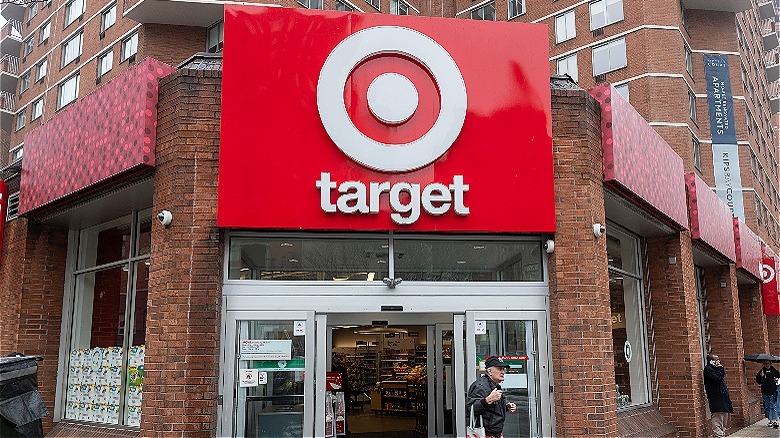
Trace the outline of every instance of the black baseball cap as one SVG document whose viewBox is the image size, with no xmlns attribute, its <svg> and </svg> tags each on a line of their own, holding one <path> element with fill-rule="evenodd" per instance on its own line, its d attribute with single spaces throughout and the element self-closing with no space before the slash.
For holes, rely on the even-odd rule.
<svg viewBox="0 0 780 438">
<path fill-rule="evenodd" d="M 499 357 L 495 356 L 491 356 L 486 359 L 485 364 L 485 368 L 496 367 L 510 368 L 510 366 L 504 363 L 503 359 Z"/>
</svg>

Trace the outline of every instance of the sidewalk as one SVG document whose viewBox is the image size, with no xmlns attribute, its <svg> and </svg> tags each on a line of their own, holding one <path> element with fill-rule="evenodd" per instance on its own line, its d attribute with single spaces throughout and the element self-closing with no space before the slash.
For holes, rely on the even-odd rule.
<svg viewBox="0 0 780 438">
<path fill-rule="evenodd" d="M 780 429 L 775 429 L 768 426 L 768 421 L 766 418 L 727 436 L 732 437 L 780 437 Z"/>
</svg>

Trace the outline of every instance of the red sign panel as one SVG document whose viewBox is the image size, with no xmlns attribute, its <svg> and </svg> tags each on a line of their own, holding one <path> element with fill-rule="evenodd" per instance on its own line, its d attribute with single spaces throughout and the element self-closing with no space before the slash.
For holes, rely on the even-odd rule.
<svg viewBox="0 0 780 438">
<path fill-rule="evenodd" d="M 222 227 L 369 230 L 555 232 L 548 46 L 531 42 L 547 40 L 547 27 L 542 25 L 245 6 L 226 6 L 221 128 L 218 224 Z"/>
<path fill-rule="evenodd" d="M 7 215 L 8 207 L 8 187 L 6 183 L 2 180 L 0 180 L 0 256 L 2 256 L 3 243 L 4 237 L 4 228 Z"/>
<path fill-rule="evenodd" d="M 770 248 L 763 246 L 763 261 L 761 270 L 762 286 L 762 298 L 764 315 L 780 315 L 780 297 L 778 293 L 777 272 L 777 257 Z"/>
</svg>

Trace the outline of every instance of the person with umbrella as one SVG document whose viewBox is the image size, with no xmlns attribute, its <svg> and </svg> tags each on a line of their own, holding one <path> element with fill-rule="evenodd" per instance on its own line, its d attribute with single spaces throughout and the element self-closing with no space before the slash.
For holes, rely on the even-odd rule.
<svg viewBox="0 0 780 438">
<path fill-rule="evenodd" d="M 779 428 L 778 421 L 778 413 L 776 407 L 778 393 L 777 388 L 778 380 L 780 380 L 780 372 L 772 366 L 772 360 L 767 357 L 762 361 L 763 367 L 756 375 L 756 382 L 760 384 L 765 415 L 769 420 L 769 427 Z"/>
<path fill-rule="evenodd" d="M 725 382 L 725 370 L 721 363 L 718 356 L 710 353 L 707 357 L 707 364 L 704 368 L 703 372 L 704 376 L 704 384 L 708 402 L 712 416 L 711 421 L 713 433 L 714 437 L 725 437 L 728 422 L 729 414 L 733 412 L 733 407 L 729 392 Z"/>
</svg>

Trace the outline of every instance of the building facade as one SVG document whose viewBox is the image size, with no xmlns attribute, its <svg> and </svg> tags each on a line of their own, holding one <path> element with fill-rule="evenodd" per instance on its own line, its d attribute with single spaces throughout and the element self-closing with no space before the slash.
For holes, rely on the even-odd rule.
<svg viewBox="0 0 780 438">
<path fill-rule="evenodd" d="M 148 1 L 96 4 L 78 1 L 3 5 L 3 141 L 8 204 L 0 264 L 1 352 L 42 356 L 39 388 L 52 413 L 44 427 L 58 437 L 90 432 L 112 435 L 278 436 L 269 423 L 303 437 L 339 434 L 339 413 L 355 426 L 366 412 L 403 413 L 395 427 L 413 436 L 458 436 L 465 430 L 465 391 L 486 355 L 498 355 L 516 366 L 504 388 L 523 409 L 507 423 L 507 436 L 704 436 L 708 427 L 701 371 L 706 353 L 720 354 L 735 409 L 733 428 L 761 419 L 759 390 L 752 379 L 759 366 L 741 359 L 747 353 L 775 352 L 780 338 L 776 286 L 763 271 L 776 269 L 778 201 L 777 149 L 771 126 L 775 64 L 766 63 L 777 44 L 771 4 L 737 1 L 456 2 L 419 5 L 402 1 L 298 3 L 282 6 L 355 12 L 322 14 L 254 7 L 223 9 L 223 4 Z M 519 118 L 469 106 L 454 150 L 389 170 L 343 145 L 313 157 L 308 146 L 340 143 L 327 118 L 298 102 L 313 99 L 317 76 L 279 74 L 278 59 L 305 66 L 337 49 L 323 36 L 371 28 L 370 23 L 409 26 L 441 43 L 461 70 L 470 106 L 490 98 L 542 108 Z M 349 85 L 368 89 L 368 105 L 355 107 L 381 141 L 407 143 L 416 134 L 378 132 L 416 119 L 371 106 L 373 78 L 387 65 L 369 55 L 355 64 L 367 69 Z M 377 47 L 382 54 L 401 50 L 404 68 L 429 72 L 409 78 L 423 103 L 454 94 L 434 62 L 412 56 L 423 40 L 404 49 Z M 544 29 L 549 41 L 508 56 L 522 67 L 516 78 L 503 84 L 496 72 L 463 67 L 490 65 L 513 51 L 508 36 L 542 41 Z M 354 389 L 347 410 L 327 383 L 343 360 Z M 285 33 L 315 55 L 283 58 Z M 524 25 L 429 20 L 426 16 L 535 23 Z M 480 132 L 483 144 L 496 145 L 484 155 L 463 153 Z M 445 38 L 448 29 L 492 50 L 479 50 Z M 296 193 L 301 175 L 316 170 L 317 181 Z M 506 190 L 480 199 L 478 181 Z M 481 74 L 504 93 L 477 86 Z M 400 80 L 393 97 L 401 102 L 406 81 Z M 502 148 L 521 143 L 526 157 Z M 385 425 L 359 431 L 382 434 Z M 541 96 L 534 105 L 522 93 Z M 292 89 L 301 99 L 284 100 Z"/>
</svg>

